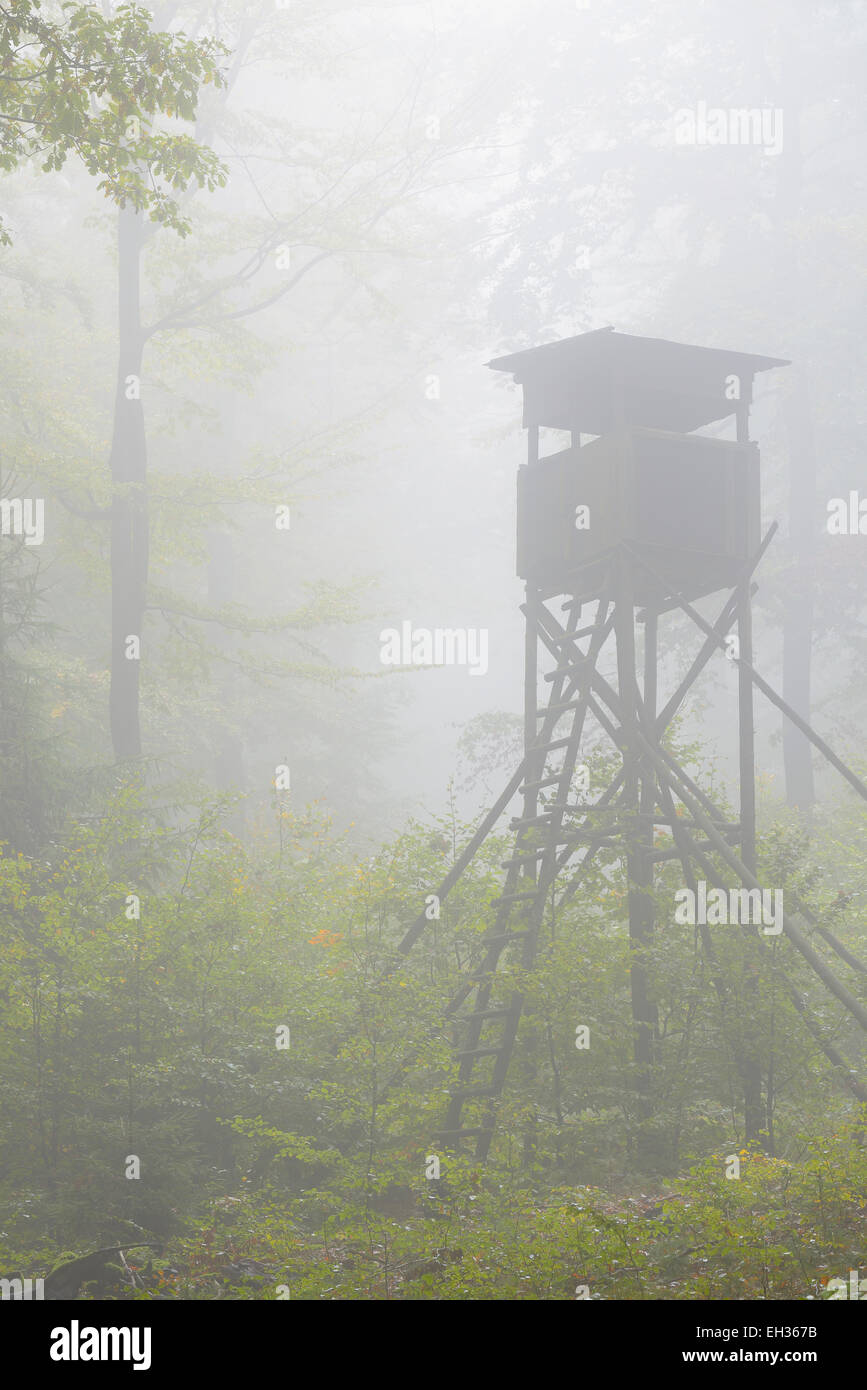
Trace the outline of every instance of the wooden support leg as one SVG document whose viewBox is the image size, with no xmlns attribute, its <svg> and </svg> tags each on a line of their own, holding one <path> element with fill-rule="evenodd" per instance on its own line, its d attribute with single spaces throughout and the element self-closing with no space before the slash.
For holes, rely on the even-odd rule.
<svg viewBox="0 0 867 1390">
<path fill-rule="evenodd" d="M 646 847 L 637 829 L 627 837 L 627 873 L 630 946 L 630 987 L 634 1040 L 634 1057 L 639 1117 L 646 1124 L 653 1112 L 652 1079 L 657 1013 L 650 996 L 647 956 L 653 929 L 653 909 L 652 898 L 653 868 L 646 856 Z M 631 565 L 627 557 L 622 556 L 618 569 L 615 615 L 619 700 L 626 741 L 623 750 L 625 776 L 623 806 L 627 814 L 637 812 L 646 796 L 646 769 L 632 751 L 635 745 L 629 736 L 633 726 L 637 728 L 634 612 Z M 656 1159 L 646 1129 L 639 1134 L 638 1159 L 640 1166 L 656 1167 Z"/>
</svg>

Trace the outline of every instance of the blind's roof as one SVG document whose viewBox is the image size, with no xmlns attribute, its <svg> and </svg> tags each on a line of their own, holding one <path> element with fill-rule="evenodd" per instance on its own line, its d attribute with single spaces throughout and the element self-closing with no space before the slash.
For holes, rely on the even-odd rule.
<svg viewBox="0 0 867 1390">
<path fill-rule="evenodd" d="M 688 432 L 733 413 L 736 407 L 731 378 L 737 377 L 741 402 L 750 403 L 754 374 L 788 364 L 785 359 L 635 336 L 605 328 L 493 359 L 488 364 L 492 369 L 511 372 L 524 389 L 524 422 L 604 435 L 621 424 Z"/>
</svg>

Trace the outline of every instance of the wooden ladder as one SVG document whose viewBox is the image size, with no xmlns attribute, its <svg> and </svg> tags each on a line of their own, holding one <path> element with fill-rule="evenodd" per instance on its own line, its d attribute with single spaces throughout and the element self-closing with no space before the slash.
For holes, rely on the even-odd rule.
<svg viewBox="0 0 867 1390">
<path fill-rule="evenodd" d="M 550 640 L 563 648 L 558 666 L 544 678 L 552 686 L 547 704 L 536 713 L 542 724 L 526 758 L 527 776 L 519 789 L 525 796 L 525 814 L 510 821 L 516 836 L 511 856 L 502 866 L 506 872 L 502 894 L 490 905 L 498 909 L 490 932 L 482 938 L 485 956 L 453 998 L 446 1012 L 464 1033 L 454 1055 L 459 1064 L 457 1083 L 451 1093 L 444 1125 L 434 1137 L 457 1149 L 465 1139 L 476 1140 L 475 1155 L 480 1161 L 486 1158 L 495 1127 L 495 1101 L 502 1091 L 514 1046 L 524 1001 L 521 992 L 513 992 L 508 1004 L 500 1006 L 492 999 L 497 968 L 503 951 L 521 944 L 523 968 L 533 965 L 548 894 L 559 870 L 558 850 L 574 838 L 563 830 L 565 815 L 586 815 L 588 808 L 568 800 L 590 698 L 590 679 L 602 647 L 613 626 L 613 614 L 609 600 L 599 594 L 594 621 L 581 629 L 577 626 L 584 602 L 571 602 L 568 626 L 551 638 L 551 616 L 541 602 L 524 606 L 528 620 L 547 630 Z M 464 1104 L 482 1100 L 488 1101 L 478 1124 L 463 1125 Z M 568 735 L 554 738 L 558 723 L 572 717 Z M 561 752 L 560 767 L 549 768 L 549 759 Z M 539 811 L 537 805 L 540 792 L 550 796 Z M 458 1012 L 469 997 L 470 1011 Z M 588 638 L 586 651 L 578 644 Z"/>
</svg>

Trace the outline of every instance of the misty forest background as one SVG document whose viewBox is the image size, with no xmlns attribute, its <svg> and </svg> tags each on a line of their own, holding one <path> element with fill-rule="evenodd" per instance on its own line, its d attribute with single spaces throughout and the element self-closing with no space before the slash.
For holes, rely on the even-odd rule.
<svg viewBox="0 0 867 1390">
<path fill-rule="evenodd" d="M 792 366 L 761 378 L 752 431 L 763 451 L 763 518 L 782 527 L 757 575 L 756 666 L 864 776 L 864 537 L 827 534 L 826 503 L 865 483 L 866 6 L 793 0 L 522 0 L 161 4 L 143 9 L 0 2 L 0 335 L 0 496 L 45 498 L 45 543 L 0 539 L 0 1266 L 79 1297 L 475 1299 L 813 1297 L 864 1260 L 864 1110 L 802 1026 L 788 983 L 863 1079 L 864 1037 L 783 938 L 768 940 L 756 993 L 733 932 L 712 929 L 732 990 L 722 1006 L 694 929 L 674 924 L 675 871 L 660 873 L 652 976 L 659 1012 L 653 1119 L 659 1163 L 643 1163 L 632 1062 L 624 872 L 611 857 L 546 930 L 488 1164 L 442 1152 L 440 1179 L 426 1176 L 455 1064 L 443 1006 L 479 953 L 509 836 L 493 836 L 412 953 L 393 970 L 395 947 L 521 756 L 522 589 L 514 574 L 515 472 L 524 455 L 518 390 L 483 367 L 496 354 L 600 327 L 791 358 Z M 757 695 L 761 881 L 800 895 L 854 953 L 867 953 L 866 808 Z M 671 739 L 696 780 L 736 808 L 735 668 L 721 656 L 711 661 Z M 403 623 L 490 630 L 490 668 L 393 671 L 379 663 L 381 629 Z M 698 104 L 782 109 L 783 148 L 676 145 L 674 113 Z M 748 1009 L 759 1037 L 767 1120 L 761 1143 L 747 1148 L 733 1046 Z M 663 693 L 688 670 L 696 636 L 674 615 L 663 622 Z M 141 661 L 126 661 L 121 637 L 141 634 Z M 587 755 L 602 776 L 612 752 L 601 743 Z M 848 987 L 864 1000 L 864 975 L 845 970 Z M 741 1179 L 725 1178 L 729 1155 L 741 1154 Z"/>
</svg>

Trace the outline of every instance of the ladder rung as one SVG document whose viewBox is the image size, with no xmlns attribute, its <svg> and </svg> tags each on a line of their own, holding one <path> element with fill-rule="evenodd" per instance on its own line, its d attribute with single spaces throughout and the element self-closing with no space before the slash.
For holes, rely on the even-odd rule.
<svg viewBox="0 0 867 1390">
<path fill-rule="evenodd" d="M 516 829 L 534 826 L 545 827 L 550 825 L 549 816 L 555 812 L 561 810 L 579 809 L 583 810 L 587 809 L 571 805 L 567 802 L 554 802 L 547 805 L 543 814 L 532 817 L 513 818 L 510 822 L 510 829 Z"/>
<path fill-rule="evenodd" d="M 527 867 L 533 859 L 537 860 L 553 850 L 559 845 L 566 845 L 574 842 L 572 833 L 567 835 L 562 833 L 555 837 L 549 837 L 547 845 L 541 847 L 530 856 L 504 861 L 500 864 L 501 869 L 508 871 L 513 868 Z"/>
<path fill-rule="evenodd" d="M 545 778 L 536 780 L 522 784 L 519 790 L 521 794 L 551 785 L 562 780 L 564 774 L 560 772 Z"/>
<path fill-rule="evenodd" d="M 536 713 L 536 718 L 544 718 L 551 714 L 556 713 L 560 714 L 577 709 L 582 706 L 584 702 L 579 700 L 565 702 L 540 708 Z"/>
<path fill-rule="evenodd" d="M 519 931 L 500 934 L 496 936 L 482 938 L 481 944 L 488 947 L 523 938 L 527 935 L 527 931 Z"/>
<path fill-rule="evenodd" d="M 466 978 L 472 988 L 487 981 L 492 979 L 496 969 L 496 965 L 492 968 L 487 966 L 467 973 Z"/>
<path fill-rule="evenodd" d="M 492 1056 L 500 1055 L 503 1049 L 499 1047 L 482 1047 L 480 1048 L 457 1050 L 453 1055 L 457 1058 Z"/>
<path fill-rule="evenodd" d="M 561 675 L 567 675 L 578 671 L 587 666 L 595 667 L 595 658 L 584 657 L 575 662 L 562 665 L 557 667 L 551 672 L 545 674 L 544 678 L 546 682 L 551 682 Z"/>
<path fill-rule="evenodd" d="M 526 890 L 505 894 L 498 898 L 494 899 L 491 905 L 496 906 L 504 903 L 531 899 L 537 896 L 537 890 Z"/>
<path fill-rule="evenodd" d="M 468 1022 L 497 1018 L 504 1018 L 512 1016 L 514 1011 L 509 1008 L 502 1008 L 498 1009 L 485 1010 L 461 1016 L 455 1016 L 458 1022 Z"/>
<path fill-rule="evenodd" d="M 550 742 L 546 744 L 533 744 L 528 751 L 530 755 L 544 751 L 549 752 L 561 748 L 567 747 L 574 741 L 569 737 L 565 737 Z"/>
<path fill-rule="evenodd" d="M 494 1132 L 491 1128 L 474 1127 L 474 1128 L 435 1131 L 433 1138 L 445 1140 L 453 1138 L 472 1137 L 477 1137 Z"/>
<path fill-rule="evenodd" d="M 536 860 L 545 853 L 547 847 L 541 846 L 536 849 L 502 862 L 500 866 L 502 870 L 508 870 L 512 868 L 519 868 L 524 867 Z"/>
</svg>

